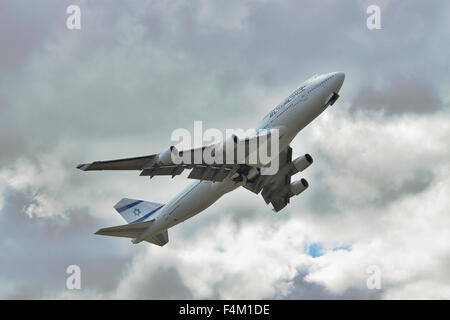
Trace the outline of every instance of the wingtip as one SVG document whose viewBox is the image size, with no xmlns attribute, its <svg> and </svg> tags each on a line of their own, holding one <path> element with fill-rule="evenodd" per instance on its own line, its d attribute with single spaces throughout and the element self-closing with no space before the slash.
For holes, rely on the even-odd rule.
<svg viewBox="0 0 450 320">
<path fill-rule="evenodd" d="M 79 164 L 76 168 L 82 171 L 85 171 L 89 168 L 90 164 Z"/>
</svg>

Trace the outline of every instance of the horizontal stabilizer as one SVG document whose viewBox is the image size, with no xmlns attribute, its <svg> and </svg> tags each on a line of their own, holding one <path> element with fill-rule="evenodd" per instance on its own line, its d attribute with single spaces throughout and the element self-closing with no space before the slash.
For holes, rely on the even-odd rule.
<svg viewBox="0 0 450 320">
<path fill-rule="evenodd" d="M 100 235 L 131 238 L 136 238 L 144 232 L 153 222 L 153 221 L 148 221 L 139 223 L 122 225 L 100 229 L 94 234 Z"/>
</svg>

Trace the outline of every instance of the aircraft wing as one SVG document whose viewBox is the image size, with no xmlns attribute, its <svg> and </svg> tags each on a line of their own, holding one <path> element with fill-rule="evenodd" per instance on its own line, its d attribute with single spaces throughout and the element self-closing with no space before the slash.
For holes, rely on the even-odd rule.
<svg viewBox="0 0 450 320">
<path fill-rule="evenodd" d="M 185 169 L 192 170 L 187 178 L 219 182 L 224 180 L 228 175 L 236 173 L 243 165 L 237 164 L 208 164 L 203 161 L 202 157 L 199 157 L 201 160 L 199 164 L 194 164 L 195 152 L 202 153 L 205 147 L 193 149 L 180 152 L 180 156 L 189 152 L 190 164 L 166 164 L 158 162 L 160 154 L 155 154 L 146 156 L 104 161 L 96 161 L 91 163 L 78 165 L 77 168 L 83 171 L 116 170 L 136 170 L 141 171 L 139 176 L 151 176 L 149 177 L 169 175 L 173 177 L 182 173 Z"/>
<path fill-rule="evenodd" d="M 148 156 L 136 157 L 132 158 L 128 158 L 115 160 L 103 161 L 96 161 L 89 164 L 81 164 L 76 167 L 82 171 L 105 170 L 142 170 L 148 164 L 150 164 L 157 155 L 150 155 Z"/>
<path fill-rule="evenodd" d="M 245 188 L 257 194 L 261 193 L 264 199 L 267 204 L 271 203 L 273 206 L 275 211 L 279 211 L 289 203 L 289 196 L 281 191 L 291 183 L 291 175 L 286 172 L 282 169 L 292 162 L 292 148 L 288 146 L 286 149 L 281 152 L 279 156 L 279 169 L 276 175 L 270 176 L 260 175 L 254 180 L 244 185 Z"/>
<path fill-rule="evenodd" d="M 149 176 L 151 177 L 163 175 L 168 175 L 173 177 L 181 174 L 185 169 L 192 170 L 187 178 L 218 182 L 223 181 L 226 177 L 233 176 L 233 179 L 239 179 L 248 174 L 252 167 L 237 160 L 238 158 L 237 152 L 234 153 L 234 159 L 228 159 L 225 151 L 223 154 L 222 164 L 215 162 L 211 164 L 206 163 L 203 154 L 210 152 L 212 156 L 217 150 L 217 146 L 211 145 L 185 150 L 178 152 L 175 147 L 171 147 L 158 154 L 129 158 L 105 161 L 96 161 L 91 163 L 78 165 L 77 168 L 83 171 L 112 170 L 139 170 L 141 176 Z M 273 131 L 268 131 L 240 140 L 236 136 L 232 136 L 228 139 L 224 141 L 222 147 L 226 144 L 231 143 L 234 147 L 236 152 L 237 145 L 245 146 L 246 154 L 249 152 L 251 142 L 255 142 L 262 138 L 269 139 L 272 137 Z M 183 159 L 179 164 L 174 164 L 171 157 L 174 151 L 179 157 Z M 285 128 L 278 128 L 281 135 L 283 134 Z"/>
</svg>

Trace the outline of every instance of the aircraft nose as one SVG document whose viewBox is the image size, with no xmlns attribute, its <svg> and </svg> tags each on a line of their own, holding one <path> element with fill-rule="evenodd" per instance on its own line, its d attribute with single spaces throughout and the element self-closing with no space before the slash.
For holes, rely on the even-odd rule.
<svg viewBox="0 0 450 320">
<path fill-rule="evenodd" d="M 337 93 L 340 89 L 341 88 L 345 78 L 345 73 L 343 72 L 335 72 L 334 75 L 334 92 L 336 92 Z"/>
</svg>

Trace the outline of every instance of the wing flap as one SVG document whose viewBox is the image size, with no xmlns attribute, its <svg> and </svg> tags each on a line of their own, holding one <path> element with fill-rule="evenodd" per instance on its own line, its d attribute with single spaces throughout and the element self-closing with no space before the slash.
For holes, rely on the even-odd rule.
<svg viewBox="0 0 450 320">
<path fill-rule="evenodd" d="M 164 166 L 145 169 L 140 173 L 140 176 L 152 176 L 150 177 L 156 176 L 169 175 L 174 176 L 179 175 L 184 171 L 184 167 L 180 165 L 181 166 L 177 166 L 174 165 L 170 166 Z"/>
<path fill-rule="evenodd" d="M 270 201 L 273 206 L 274 211 L 278 212 L 279 211 L 283 209 L 289 202 L 289 198 L 287 197 L 274 197 Z"/>
<path fill-rule="evenodd" d="M 194 179 L 210 181 L 217 181 L 215 182 L 223 181 L 228 175 L 230 173 L 232 169 L 227 167 L 207 166 L 195 166 L 187 178 Z"/>
</svg>

